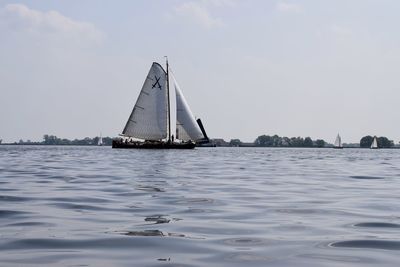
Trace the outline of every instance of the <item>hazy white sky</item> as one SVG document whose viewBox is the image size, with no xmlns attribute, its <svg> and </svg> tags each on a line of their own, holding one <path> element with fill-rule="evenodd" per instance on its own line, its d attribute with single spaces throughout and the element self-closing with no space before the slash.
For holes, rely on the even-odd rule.
<svg viewBox="0 0 400 267">
<path fill-rule="evenodd" d="M 105 1 L 94 0 L 74 1 L 4 1 L 0 1 L 0 139 L 11 141 L 22 139 L 40 140 L 45 133 L 70 138 L 100 135 L 115 136 L 120 133 L 132 109 L 152 61 L 163 62 L 163 56 L 168 54 L 171 66 L 194 114 L 202 119 L 210 137 L 239 138 L 244 141 L 252 141 L 260 134 L 278 134 L 284 136 L 309 136 L 332 142 L 339 131 L 344 142 L 357 142 L 365 134 L 386 136 L 398 143 L 400 139 L 400 127 L 398 122 L 400 91 L 400 0 L 334 0 L 330 1 L 232 0 L 181 0 Z"/>
</svg>

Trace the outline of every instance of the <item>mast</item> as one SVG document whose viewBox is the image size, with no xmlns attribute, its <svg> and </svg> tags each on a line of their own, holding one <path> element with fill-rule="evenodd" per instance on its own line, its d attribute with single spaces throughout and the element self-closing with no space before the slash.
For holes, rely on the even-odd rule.
<svg viewBox="0 0 400 267">
<path fill-rule="evenodd" d="M 168 114 L 167 112 L 168 120 L 168 142 L 171 142 L 171 126 L 170 109 L 170 98 L 169 81 L 169 69 L 168 60 L 167 56 L 165 56 L 166 60 L 166 65 L 167 87 L 167 92 Z"/>
</svg>

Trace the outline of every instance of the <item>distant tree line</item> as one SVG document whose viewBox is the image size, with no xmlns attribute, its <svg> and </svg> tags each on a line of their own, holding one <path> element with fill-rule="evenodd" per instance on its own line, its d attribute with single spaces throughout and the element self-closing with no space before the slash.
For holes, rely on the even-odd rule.
<svg viewBox="0 0 400 267">
<path fill-rule="evenodd" d="M 386 137 L 377 137 L 377 141 L 379 149 L 380 148 L 389 148 L 394 147 L 394 143 L 393 140 L 390 140 Z M 369 135 L 361 138 L 360 143 L 360 147 L 364 148 L 368 148 L 371 147 L 374 137 Z"/>
<path fill-rule="evenodd" d="M 241 143 L 240 139 L 231 139 L 229 143 L 229 145 L 234 147 L 238 147 L 242 145 L 242 141 Z"/>
<path fill-rule="evenodd" d="M 309 137 L 301 138 L 303 137 L 281 137 L 277 135 L 270 136 L 268 135 L 260 135 L 262 136 L 258 136 L 254 142 L 255 147 L 256 146 L 263 147 L 324 147 L 326 143 L 323 139 L 318 139 L 314 141 Z"/>
<path fill-rule="evenodd" d="M 21 139 L 18 143 L 16 142 L 13 144 L 28 145 L 80 145 L 87 146 L 98 145 L 98 140 L 99 142 L 100 137 L 93 137 L 95 138 L 86 137 L 82 139 L 77 139 L 71 140 L 64 138 L 60 138 L 56 137 L 58 136 L 45 134 L 43 137 L 43 141 L 41 142 L 33 142 L 29 140 L 25 141 Z M 102 137 L 102 142 L 104 146 L 111 146 L 112 144 L 112 138 L 108 137 Z"/>
</svg>

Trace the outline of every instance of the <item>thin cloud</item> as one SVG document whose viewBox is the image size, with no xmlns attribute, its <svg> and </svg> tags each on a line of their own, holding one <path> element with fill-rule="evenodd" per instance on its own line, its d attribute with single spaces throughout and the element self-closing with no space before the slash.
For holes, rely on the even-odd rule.
<svg viewBox="0 0 400 267">
<path fill-rule="evenodd" d="M 44 35 L 56 37 L 62 37 L 63 40 L 67 39 L 79 42 L 85 41 L 100 42 L 104 39 L 104 34 L 93 25 L 92 23 L 77 21 L 63 15 L 56 11 L 52 11 L 44 12 L 32 9 L 22 4 L 9 4 L 0 9 L 0 26 L 9 31 L 19 32 L 23 32 L 35 35 Z"/>
<path fill-rule="evenodd" d="M 175 8 L 175 14 L 179 17 L 194 22 L 199 25 L 208 28 L 221 27 L 223 24 L 221 18 L 214 17 L 210 14 L 209 10 L 205 4 L 201 2 L 186 2 Z"/>
<path fill-rule="evenodd" d="M 276 9 L 281 12 L 290 12 L 299 13 L 303 11 L 303 10 L 302 6 L 298 4 L 290 3 L 279 1 L 276 5 Z"/>
<path fill-rule="evenodd" d="M 236 0 L 203 0 L 202 2 L 203 4 L 208 6 L 223 7 L 232 7 L 236 6 Z"/>
</svg>

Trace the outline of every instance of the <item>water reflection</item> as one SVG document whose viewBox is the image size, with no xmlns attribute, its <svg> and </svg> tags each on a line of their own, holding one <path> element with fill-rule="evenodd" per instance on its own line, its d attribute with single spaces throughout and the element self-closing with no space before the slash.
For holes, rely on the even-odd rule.
<svg viewBox="0 0 400 267">
<path fill-rule="evenodd" d="M 165 236 L 164 233 L 158 230 L 146 230 L 142 231 L 130 231 L 122 233 L 123 235 L 132 236 Z"/>
<path fill-rule="evenodd" d="M 384 240 L 350 240 L 348 241 L 340 241 L 331 243 L 332 248 L 333 247 L 344 248 L 358 248 L 363 249 L 368 248 L 372 249 L 393 250 L 400 250 L 400 241 Z"/>
<path fill-rule="evenodd" d="M 154 186 L 147 186 L 144 185 L 136 187 L 137 190 L 142 190 L 148 192 L 164 192 L 166 191 L 158 187 Z"/>
<path fill-rule="evenodd" d="M 354 175 L 349 177 L 353 179 L 366 180 L 372 180 L 385 179 L 384 177 L 370 176 L 364 176 Z"/>
<path fill-rule="evenodd" d="M 358 227 L 377 228 L 400 228 L 400 224 L 389 223 L 381 222 L 367 222 L 363 223 L 358 223 L 353 225 L 353 226 Z"/>
<path fill-rule="evenodd" d="M 164 219 L 164 215 L 153 215 L 155 216 L 150 216 L 145 218 L 145 221 L 148 222 L 154 222 L 154 224 L 157 224 L 168 223 L 172 220 L 165 218 Z"/>
<path fill-rule="evenodd" d="M 29 265 L 74 266 L 86 265 L 93 266 L 224 266 L 352 266 L 363 266 L 367 263 L 379 266 L 396 266 L 400 260 L 398 251 L 400 247 L 397 231 L 400 227 L 398 198 L 400 185 L 400 153 L 396 150 L 371 151 L 354 149 L 339 151 L 328 149 L 239 149 L 207 148 L 190 151 L 156 151 L 112 150 L 106 147 L 0 147 L 0 252 L 0 262 L 12 267 Z"/>
</svg>

